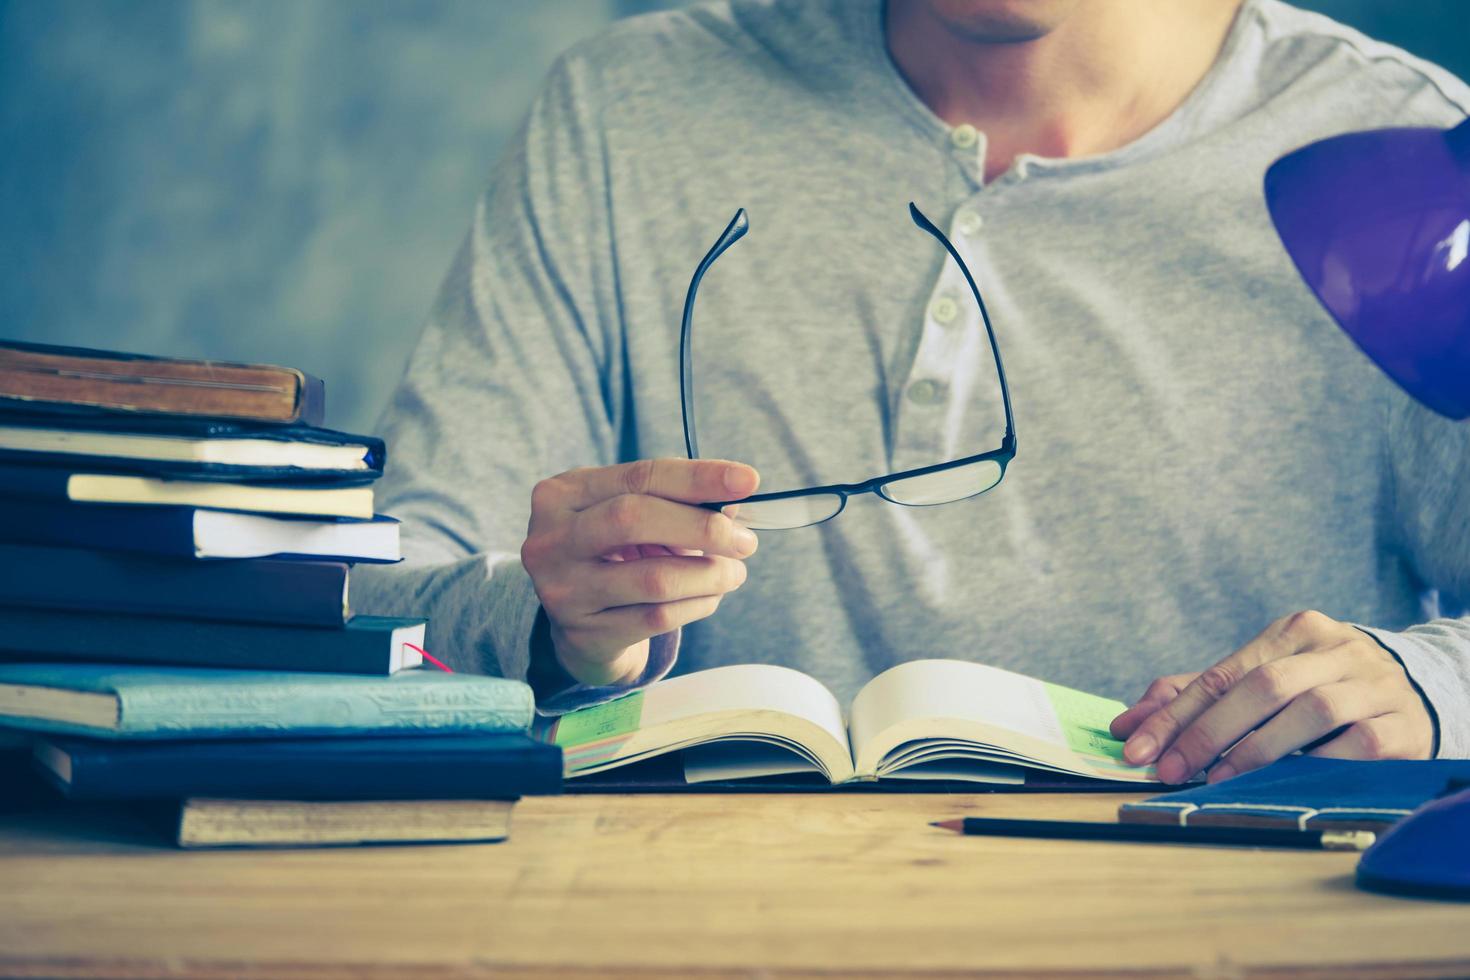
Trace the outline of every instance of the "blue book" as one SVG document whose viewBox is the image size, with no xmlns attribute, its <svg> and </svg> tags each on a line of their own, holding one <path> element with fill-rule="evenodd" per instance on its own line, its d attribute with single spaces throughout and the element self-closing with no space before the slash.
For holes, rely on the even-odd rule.
<svg viewBox="0 0 1470 980">
<path fill-rule="evenodd" d="M 257 558 L 274 557 L 391 563 L 401 560 L 398 521 L 381 515 L 369 521 L 323 520 L 278 517 L 194 507 L 106 504 L 0 499 L 0 541 L 68 548 L 85 548 L 191 558 Z"/>
<path fill-rule="evenodd" d="M 0 663 L 0 727 L 123 739 L 271 738 L 374 733 L 386 735 L 519 732 L 527 729 L 533 717 L 533 697 L 528 685 L 509 679 L 411 669 L 389 677 L 84 664 Z"/>
<path fill-rule="evenodd" d="M 561 750 L 521 734 L 477 735 L 422 737 L 359 737 L 273 740 L 161 741 L 118 742 L 59 736 L 37 740 L 34 758 L 41 771 L 68 799 L 115 800 L 214 798 L 288 800 L 420 800 L 501 799 L 560 792 L 562 781 Z"/>
<path fill-rule="evenodd" d="M 350 618 L 340 630 L 256 623 L 205 622 L 174 618 L 0 607 L 0 662 L 163 664 L 176 666 L 375 675 L 388 675 L 421 665 L 426 620 L 360 615 Z"/>
<path fill-rule="evenodd" d="M 267 559 L 203 561 L 71 548 L 0 544 L 0 605 L 73 610 L 79 612 L 110 612 L 201 620 L 234 621 L 341 628 L 350 616 L 349 566 L 343 563 Z"/>
<path fill-rule="evenodd" d="M 1409 761 L 1405 760 L 1356 761 L 1292 755 L 1275 763 L 1216 784 L 1196 787 L 1119 806 L 1119 822 L 1203 826 L 1247 826 L 1331 830 L 1360 830 L 1381 831 L 1430 800 L 1442 795 L 1451 785 L 1470 780 L 1470 760 Z"/>
</svg>

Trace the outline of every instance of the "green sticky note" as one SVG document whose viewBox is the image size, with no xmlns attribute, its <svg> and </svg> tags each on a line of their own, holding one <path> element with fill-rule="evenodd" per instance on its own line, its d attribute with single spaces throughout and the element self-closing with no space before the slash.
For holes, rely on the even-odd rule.
<svg viewBox="0 0 1470 980">
<path fill-rule="evenodd" d="M 573 746 L 596 742 L 628 734 L 638 729 L 642 715 L 644 692 L 638 692 L 595 706 L 575 711 L 561 717 L 557 725 L 553 743 L 560 746 Z"/>
<path fill-rule="evenodd" d="M 1047 693 L 1057 715 L 1069 747 L 1080 754 L 1106 757 L 1121 763 L 1123 742 L 1111 736 L 1109 728 L 1111 722 L 1127 706 L 1114 700 L 1050 683 L 1044 683 Z"/>
</svg>

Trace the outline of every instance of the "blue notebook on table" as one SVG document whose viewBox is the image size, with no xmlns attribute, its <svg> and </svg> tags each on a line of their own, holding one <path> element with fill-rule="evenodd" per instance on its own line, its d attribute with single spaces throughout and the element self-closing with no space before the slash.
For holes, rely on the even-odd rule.
<svg viewBox="0 0 1470 980">
<path fill-rule="evenodd" d="M 1354 761 L 1293 755 L 1266 767 L 1218 783 L 1157 796 L 1141 802 L 1123 804 L 1119 809 L 1119 822 L 1203 826 L 1245 826 L 1343 830 L 1356 829 L 1380 831 L 1458 784 L 1470 781 L 1470 760 L 1408 761 L 1404 760 Z"/>
<path fill-rule="evenodd" d="M 329 800 L 428 800 L 503 799 L 562 791 L 562 751 L 517 733 L 389 737 L 174 741 L 108 741 L 51 735 L 36 740 L 33 758 L 39 769 L 67 798 L 81 800 L 123 800 L 211 798 L 312 801 Z"/>
</svg>

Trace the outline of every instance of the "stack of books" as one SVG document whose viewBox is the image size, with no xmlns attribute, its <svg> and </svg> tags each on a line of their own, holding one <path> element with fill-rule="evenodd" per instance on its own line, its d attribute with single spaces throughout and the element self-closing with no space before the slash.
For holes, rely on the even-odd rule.
<svg viewBox="0 0 1470 980">
<path fill-rule="evenodd" d="M 372 485 L 386 461 L 381 440 L 323 429 L 323 383 L 293 368 L 160 358 L 38 345 L 0 343 L 0 726 L 47 733 L 34 744 L 38 767 L 69 797 L 183 800 L 178 837 L 182 845 L 500 839 L 515 796 L 560 788 L 560 753 L 527 738 L 533 699 L 523 683 L 460 675 L 425 665 L 425 620 L 352 615 L 349 586 L 352 563 L 398 561 L 397 523 L 374 511 Z"/>
</svg>

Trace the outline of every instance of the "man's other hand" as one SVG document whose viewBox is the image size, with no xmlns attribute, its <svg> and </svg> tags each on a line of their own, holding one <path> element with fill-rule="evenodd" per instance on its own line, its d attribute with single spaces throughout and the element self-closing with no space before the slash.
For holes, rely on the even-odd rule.
<svg viewBox="0 0 1470 980">
<path fill-rule="evenodd" d="M 1244 647 L 1201 673 L 1163 677 L 1154 681 L 1136 704 L 1118 716 L 1110 726 L 1115 737 L 1127 739 L 1123 757 L 1135 766 L 1156 762 L 1159 779 L 1176 785 L 1205 770 L 1211 784 L 1260 767 L 1307 746 L 1310 755 L 1349 759 L 1424 759 L 1432 756 L 1436 739 L 1435 723 L 1424 700 L 1399 662 L 1367 633 L 1315 611 L 1302 611 L 1277 621 Z"/>
<path fill-rule="evenodd" d="M 713 614 L 724 594 L 738 588 L 747 577 L 743 560 L 757 549 L 756 535 L 724 514 L 696 506 L 703 502 L 736 500 L 755 492 L 759 478 L 754 468 L 735 462 L 668 458 L 569 471 L 539 482 L 532 491 L 532 514 L 520 555 L 548 618 L 556 657 L 570 675 L 585 684 L 610 684 L 636 679 L 646 668 L 650 638 Z"/>
</svg>

